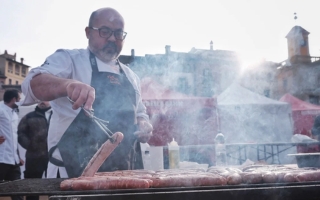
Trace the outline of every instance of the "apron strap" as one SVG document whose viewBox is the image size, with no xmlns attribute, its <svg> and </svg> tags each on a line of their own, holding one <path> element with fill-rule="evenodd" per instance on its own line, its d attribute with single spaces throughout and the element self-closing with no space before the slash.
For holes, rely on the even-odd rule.
<svg viewBox="0 0 320 200">
<path fill-rule="evenodd" d="M 53 164 L 60 167 L 64 167 L 64 165 L 63 161 L 57 159 L 53 157 L 53 153 L 57 147 L 57 145 L 54 146 L 50 149 L 48 153 L 49 157 L 49 161 Z"/>
</svg>

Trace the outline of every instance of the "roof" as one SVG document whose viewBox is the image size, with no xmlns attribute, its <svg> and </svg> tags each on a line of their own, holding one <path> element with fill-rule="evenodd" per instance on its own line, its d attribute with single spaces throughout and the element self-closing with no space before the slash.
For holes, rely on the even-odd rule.
<svg viewBox="0 0 320 200">
<path fill-rule="evenodd" d="M 237 52 L 228 50 L 215 50 L 199 49 L 193 48 L 187 53 L 192 54 L 198 54 L 202 55 L 205 54 L 209 54 L 213 56 L 238 56 Z"/>
<path fill-rule="evenodd" d="M 315 105 L 301 100 L 295 97 L 288 93 L 286 94 L 280 98 L 280 101 L 287 102 L 291 104 L 291 107 L 293 111 L 297 111 L 312 110 L 320 110 L 320 106 Z"/>
<path fill-rule="evenodd" d="M 164 86 L 155 81 L 150 77 L 148 77 L 141 80 L 142 99 L 144 100 L 153 99 L 181 99 L 188 98 L 190 97 L 186 95 L 178 92 L 176 92 L 167 87 Z"/>
<path fill-rule="evenodd" d="M 296 37 L 296 34 L 301 33 L 303 34 L 301 35 L 306 35 L 304 34 L 308 35 L 309 33 L 309 32 L 305 30 L 305 29 L 300 26 L 294 26 L 289 32 L 286 36 L 286 38 L 291 37 Z"/>
<path fill-rule="evenodd" d="M 253 92 L 243 87 L 237 83 L 234 83 L 230 86 L 219 95 L 217 99 L 218 101 L 218 105 L 246 105 L 244 104 L 251 105 L 253 104 L 258 105 L 276 105 L 274 104 L 281 105 L 287 105 L 287 103 L 274 100 Z"/>
</svg>

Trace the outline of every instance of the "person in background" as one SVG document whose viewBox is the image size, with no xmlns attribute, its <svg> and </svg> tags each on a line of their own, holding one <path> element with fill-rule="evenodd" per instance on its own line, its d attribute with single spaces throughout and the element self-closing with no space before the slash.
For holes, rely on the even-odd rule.
<svg viewBox="0 0 320 200">
<path fill-rule="evenodd" d="M 316 115 L 313 126 L 311 130 L 312 138 L 319 141 L 320 143 L 320 115 L 318 115 L 317 117 Z M 320 150 L 320 144 L 318 145 L 317 145 L 314 147 L 312 152 L 319 152 Z"/>
<path fill-rule="evenodd" d="M 318 115 L 317 117 L 316 115 L 313 126 L 311 130 L 312 136 L 312 138 L 318 140 L 319 142 L 320 136 L 319 138 L 320 134 L 320 115 Z"/>
<path fill-rule="evenodd" d="M 20 121 L 18 127 L 18 141 L 21 146 L 26 149 L 26 156 L 25 165 L 24 178 L 42 178 L 47 169 L 48 161 L 48 154 L 47 139 L 48 133 L 49 123 L 52 113 L 51 107 L 49 101 L 42 101 L 36 106 L 35 110 L 25 115 Z M 40 196 L 27 196 L 25 200 L 38 200 Z"/>
<path fill-rule="evenodd" d="M 24 164 L 24 160 L 20 159 L 18 149 L 17 128 L 19 120 L 18 114 L 16 112 L 17 107 L 16 103 L 20 101 L 20 92 L 15 89 L 9 89 L 5 91 L 3 98 L 3 102 L 0 103 L 0 135 L 2 139 L 0 141 L 0 181 L 11 181 L 21 179 L 21 173 L 20 166 Z M 23 200 L 23 196 L 11 196 L 12 200 Z"/>
<path fill-rule="evenodd" d="M 71 150 L 65 154 L 57 145 L 61 144 L 61 140 L 71 139 L 64 142 L 70 144 L 76 141 L 80 144 L 97 143 L 96 138 L 83 139 L 93 134 L 86 134 L 80 131 L 69 131 L 84 125 L 90 124 L 84 110 L 88 111 L 93 109 L 95 116 L 109 122 L 108 127 L 113 133 L 118 131 L 124 133 L 124 139 L 108 158 L 100 170 L 104 171 L 125 170 L 141 168 L 135 161 L 135 155 L 140 147 L 140 142 L 146 143 L 152 135 L 153 128 L 146 113 L 146 109 L 142 102 L 141 96 L 140 79 L 133 71 L 118 60 L 126 36 L 124 19 L 119 12 L 112 8 L 107 7 L 96 10 L 91 14 L 88 25 L 85 29 L 85 33 L 88 40 L 88 49 L 76 49 L 72 50 L 60 49 L 48 57 L 42 66 L 34 68 L 30 71 L 22 84 L 22 90 L 25 96 L 24 105 L 29 105 L 41 101 L 50 101 L 54 113 L 51 120 L 48 137 L 48 144 L 50 160 L 48 167 L 48 178 L 69 177 L 65 164 L 70 165 L 69 159 L 61 164 L 63 155 L 72 155 L 73 146 L 68 145 L 68 149 L 63 151 Z M 86 158 L 91 155 L 80 155 L 76 158 Z M 80 152 L 86 154 L 85 149 Z M 76 155 L 71 157 L 74 160 Z"/>
</svg>

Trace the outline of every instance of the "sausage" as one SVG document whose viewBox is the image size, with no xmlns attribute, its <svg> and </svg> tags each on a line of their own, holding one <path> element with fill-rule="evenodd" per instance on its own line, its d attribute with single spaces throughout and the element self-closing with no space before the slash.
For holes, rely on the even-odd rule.
<svg viewBox="0 0 320 200">
<path fill-rule="evenodd" d="M 98 179 L 87 179 L 81 178 L 83 179 L 75 179 L 72 183 L 72 190 L 78 190 L 76 191 L 83 190 L 95 190 L 99 189 Z"/>
<path fill-rule="evenodd" d="M 154 176 L 148 174 L 142 175 L 126 175 L 122 174 L 120 175 L 114 175 L 110 177 L 117 177 L 130 178 L 128 177 L 135 179 L 144 179 L 148 181 L 150 185 L 151 184 L 152 184 L 151 178 Z M 101 176 L 103 175 L 99 176 L 95 175 L 94 177 L 101 178 L 107 177 L 105 176 Z"/>
<path fill-rule="evenodd" d="M 238 185 L 242 183 L 242 179 L 241 175 L 237 173 L 233 173 L 233 174 L 228 175 L 226 179 L 227 179 L 227 184 L 230 185 Z"/>
<path fill-rule="evenodd" d="M 120 174 L 118 173 L 123 174 L 153 174 L 156 172 L 153 170 L 138 169 L 136 170 L 120 170 L 109 172 L 98 172 L 101 173 L 111 173 Z"/>
<path fill-rule="evenodd" d="M 60 184 L 60 189 L 63 190 L 71 190 L 72 188 L 72 182 L 76 179 L 74 178 L 70 179 L 63 180 Z"/>
<path fill-rule="evenodd" d="M 278 182 L 278 178 L 276 174 L 273 172 L 263 172 L 262 175 L 262 179 L 264 183 L 276 183 Z"/>
<path fill-rule="evenodd" d="M 320 171 L 311 171 L 309 172 L 303 172 L 299 174 L 295 177 L 297 182 L 301 182 L 314 181 L 320 181 Z"/>
<path fill-rule="evenodd" d="M 295 171 L 290 171 L 285 174 L 283 180 L 285 182 L 289 183 L 293 182 L 297 182 L 299 181 L 296 177 L 300 174 L 304 173 L 308 173 L 311 171 L 307 170 L 293 170 Z M 301 177 L 301 181 L 303 178 L 304 177 Z"/>
<path fill-rule="evenodd" d="M 169 174 L 165 173 L 155 174 L 151 176 L 154 177 L 162 177 L 177 176 L 194 176 L 198 175 L 199 176 L 203 175 L 208 176 L 206 175 L 211 175 L 211 173 L 203 173 L 199 172 L 201 173 L 191 172 L 182 172 L 180 173 L 173 173 Z"/>
<path fill-rule="evenodd" d="M 84 170 L 81 176 L 85 176 L 90 177 L 94 176 L 94 175 L 98 170 L 106 159 L 113 151 L 119 144 L 122 140 L 124 136 L 123 135 L 121 132 L 117 132 L 112 135 L 113 141 L 112 143 L 109 138 L 98 150 L 91 159 Z"/>
<path fill-rule="evenodd" d="M 155 171 L 156 174 L 173 174 L 188 173 L 202 173 L 206 172 L 206 170 L 202 168 L 194 168 L 190 169 L 167 169 Z"/>
<path fill-rule="evenodd" d="M 286 173 L 284 176 L 283 181 L 287 183 L 296 182 L 297 182 L 296 178 L 294 177 L 299 174 L 293 173 Z"/>
<path fill-rule="evenodd" d="M 284 180 L 284 176 L 287 175 L 285 174 L 289 172 L 287 171 L 280 171 L 278 172 L 274 172 L 277 177 L 277 182 L 281 183 L 282 182 L 286 182 Z"/>
<path fill-rule="evenodd" d="M 262 183 L 262 174 L 257 172 L 244 172 L 240 173 L 240 174 L 242 178 L 243 182 L 243 183 L 250 184 L 255 184 Z"/>
<path fill-rule="evenodd" d="M 102 190 L 107 189 L 128 189 L 145 188 L 149 188 L 150 186 L 149 182 L 147 179 L 143 179 L 127 177 L 114 177 L 112 178 L 98 179 L 99 186 L 98 188 Z"/>
<path fill-rule="evenodd" d="M 146 173 L 144 174 L 140 173 L 142 174 L 138 173 L 121 173 L 105 172 L 98 172 L 93 176 L 97 177 L 108 176 L 129 176 L 143 178 L 151 177 L 155 174 L 150 174 Z"/>
<path fill-rule="evenodd" d="M 152 187 L 158 188 L 167 187 L 182 187 L 201 186 L 205 186 L 222 185 L 226 185 L 227 183 L 226 179 L 220 176 L 211 175 L 207 176 L 201 175 L 190 175 L 188 176 L 182 175 L 178 176 L 168 176 L 152 178 L 153 183 Z"/>
<path fill-rule="evenodd" d="M 151 187 L 148 180 L 128 177 L 113 177 L 109 176 L 111 177 L 81 177 L 74 180 L 73 180 L 71 186 L 72 190 L 95 190 L 114 189 L 124 189 L 143 188 L 147 188 Z"/>
</svg>

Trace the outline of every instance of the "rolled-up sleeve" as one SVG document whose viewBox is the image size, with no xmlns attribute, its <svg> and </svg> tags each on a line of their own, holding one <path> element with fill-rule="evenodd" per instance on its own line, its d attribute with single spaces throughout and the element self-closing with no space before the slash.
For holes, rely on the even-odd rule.
<svg viewBox="0 0 320 200">
<path fill-rule="evenodd" d="M 143 118 L 147 121 L 149 121 L 149 117 L 146 112 L 146 108 L 142 102 L 141 100 L 138 105 L 137 112 L 137 117 L 141 117 Z"/>
<path fill-rule="evenodd" d="M 30 82 L 36 75 L 45 73 L 54 75 L 58 77 L 65 78 L 69 78 L 71 73 L 72 73 L 71 67 L 72 65 L 72 61 L 67 51 L 62 49 L 60 49 L 56 51 L 56 52 L 49 56 L 41 66 L 31 69 L 26 77 L 22 83 L 21 87 L 24 98 L 22 101 L 21 105 L 31 105 L 40 102 L 40 100 L 36 98 L 33 92 L 31 87 Z"/>
</svg>

